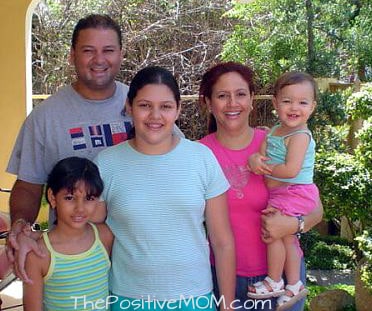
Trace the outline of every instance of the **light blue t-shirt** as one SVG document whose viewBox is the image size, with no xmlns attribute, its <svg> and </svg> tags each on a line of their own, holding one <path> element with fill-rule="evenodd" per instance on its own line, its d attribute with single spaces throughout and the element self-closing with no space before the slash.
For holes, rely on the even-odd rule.
<svg viewBox="0 0 372 311">
<path fill-rule="evenodd" d="M 275 125 L 267 136 L 267 141 L 266 156 L 271 159 L 267 162 L 270 164 L 281 164 L 285 163 L 287 152 L 287 147 L 285 143 L 285 139 L 291 136 L 295 135 L 299 133 L 305 133 L 309 135 L 310 141 L 307 149 L 305 155 L 303 163 L 300 171 L 295 178 L 277 178 L 270 175 L 264 175 L 268 178 L 290 183 L 297 184 L 313 184 L 313 178 L 315 158 L 315 142 L 310 131 L 308 130 L 298 130 L 283 136 L 274 136 L 273 134 L 275 130 L 279 125 Z"/>
<path fill-rule="evenodd" d="M 211 292 L 212 288 L 209 255 L 209 247 L 204 226 L 206 201 L 223 193 L 228 189 L 229 185 L 213 153 L 205 145 L 182 138 L 174 149 L 164 155 L 148 155 L 138 152 L 125 142 L 101 152 L 95 159 L 104 182 L 104 191 L 102 196 L 108 207 L 108 215 L 107 222 L 115 236 L 112 254 L 111 289 L 114 294 L 132 298 L 167 300 L 202 295 Z"/>
</svg>

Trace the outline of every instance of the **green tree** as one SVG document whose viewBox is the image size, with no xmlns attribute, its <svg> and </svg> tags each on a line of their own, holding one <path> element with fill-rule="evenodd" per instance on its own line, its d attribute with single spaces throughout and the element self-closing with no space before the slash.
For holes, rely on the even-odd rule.
<svg viewBox="0 0 372 311">
<path fill-rule="evenodd" d="M 264 85 L 271 82 L 281 73 L 288 70 L 302 70 L 307 71 L 315 76 L 330 76 L 342 78 L 357 72 L 361 79 L 366 79 L 372 63 L 372 28 L 371 2 L 367 0 L 356 0 L 352 1 L 342 0 L 257 0 L 249 3 L 235 2 L 232 9 L 226 15 L 235 21 L 234 31 L 225 45 L 222 55 L 223 59 L 230 59 L 242 62 L 251 62 Z"/>
<path fill-rule="evenodd" d="M 333 108 L 337 107 L 332 100 L 337 99 L 337 101 L 343 103 L 344 110 L 349 119 L 353 120 L 358 119 L 363 119 L 363 125 L 357 134 L 359 142 L 355 150 L 349 150 L 347 146 L 339 139 L 327 139 L 318 149 L 315 171 L 315 181 L 320 189 L 327 219 L 339 219 L 346 216 L 353 238 L 361 235 L 364 230 L 370 230 L 372 226 L 371 202 L 372 192 L 372 119 L 372 84 L 368 83 L 361 87 L 360 91 L 349 94 L 347 97 L 331 96 L 327 95 L 322 99 L 332 104 Z M 337 125 L 343 119 L 335 119 L 334 126 L 331 126 L 334 134 L 338 128 L 340 133 L 340 128 L 347 128 L 347 123 L 344 117 L 345 125 Z M 346 131 L 344 131 L 344 141 L 346 141 Z M 355 248 L 357 249 L 357 243 L 354 241 Z M 327 108 L 328 104 L 323 107 Z"/>
</svg>

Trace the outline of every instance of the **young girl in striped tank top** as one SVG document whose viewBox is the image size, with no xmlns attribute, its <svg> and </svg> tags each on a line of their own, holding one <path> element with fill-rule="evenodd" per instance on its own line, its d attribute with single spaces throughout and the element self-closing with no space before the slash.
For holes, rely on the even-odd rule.
<svg viewBox="0 0 372 311">
<path fill-rule="evenodd" d="M 46 198 L 52 208 L 56 210 L 57 220 L 53 229 L 42 234 L 38 241 L 38 245 L 47 255 L 41 258 L 30 252 L 26 261 L 26 271 L 33 283 L 24 283 L 24 311 L 60 310 L 107 310 L 105 303 L 109 294 L 108 289 L 108 274 L 110 266 L 110 255 L 113 238 L 111 231 L 105 224 L 94 224 L 88 221 L 94 218 L 95 213 L 99 208 L 100 203 L 98 199 L 103 189 L 103 183 L 96 165 L 87 159 L 75 157 L 70 157 L 58 162 L 49 174 L 46 190 Z"/>
<path fill-rule="evenodd" d="M 316 83 L 312 76 L 302 72 L 286 72 L 276 81 L 274 88 L 273 105 L 278 115 L 280 123 L 272 128 L 261 147 L 260 154 L 252 156 L 249 161 L 251 170 L 257 174 L 264 174 L 269 193 L 268 207 L 277 209 L 283 214 L 298 217 L 298 222 L 297 236 L 304 231 L 304 222 L 303 217 L 311 212 L 320 202 L 318 189 L 313 182 L 313 175 L 315 156 L 315 143 L 307 126 L 307 122 L 316 107 Z M 300 268 L 302 252 L 299 246 L 298 237 L 292 234 L 279 239 L 273 240 L 264 235 L 263 239 L 267 244 L 268 275 L 263 282 L 256 283 L 248 288 L 248 297 L 259 299 L 280 296 L 277 301 L 278 305 L 276 310 L 281 311 L 287 309 L 300 299 L 306 296 L 307 291 L 300 279 Z M 287 284 L 284 289 L 284 282 L 282 278 L 283 269 L 285 273 Z"/>
</svg>

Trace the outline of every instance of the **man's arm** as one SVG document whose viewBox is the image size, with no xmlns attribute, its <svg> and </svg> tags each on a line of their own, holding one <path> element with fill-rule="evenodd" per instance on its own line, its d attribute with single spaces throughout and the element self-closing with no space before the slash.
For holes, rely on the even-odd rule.
<svg viewBox="0 0 372 311">
<path fill-rule="evenodd" d="M 10 212 L 12 228 L 13 231 L 13 225 L 18 219 L 23 219 L 27 222 L 32 223 L 36 220 L 39 212 L 43 189 L 43 185 L 30 183 L 21 180 L 17 180 L 13 186 L 10 197 Z"/>
<path fill-rule="evenodd" d="M 107 212 L 106 203 L 103 201 L 97 201 L 97 204 L 96 209 L 94 213 L 90 218 L 89 220 L 94 223 L 98 224 L 106 222 L 105 221 L 107 216 Z"/>
<path fill-rule="evenodd" d="M 42 256 L 42 252 L 38 249 L 37 244 L 31 237 L 25 236 L 25 232 L 30 229 L 30 225 L 35 221 L 39 211 L 43 188 L 43 185 L 30 183 L 19 180 L 17 180 L 13 186 L 10 198 L 11 227 L 7 243 L 7 253 L 8 259 L 13 263 L 17 275 L 23 279 L 28 279 L 27 276 L 22 278 L 22 273 L 24 273 L 24 263 L 27 253 L 31 251 L 35 251 L 37 255 Z M 22 241 L 28 240 L 27 244 L 24 241 L 21 248 L 19 242 L 19 241 L 22 237 Z"/>
</svg>

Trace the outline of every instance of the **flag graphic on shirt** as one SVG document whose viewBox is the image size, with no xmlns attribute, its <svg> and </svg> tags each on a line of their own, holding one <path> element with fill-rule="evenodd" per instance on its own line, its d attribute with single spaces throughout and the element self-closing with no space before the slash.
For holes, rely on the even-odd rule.
<svg viewBox="0 0 372 311">
<path fill-rule="evenodd" d="M 111 146 L 115 145 L 124 141 L 128 138 L 128 132 L 130 131 L 131 127 L 131 123 L 129 122 L 113 122 L 115 123 L 105 124 L 103 126 L 103 130 L 106 141 L 107 146 Z"/>
<path fill-rule="evenodd" d="M 104 142 L 104 138 L 102 135 L 101 125 L 96 125 L 94 126 L 89 126 L 89 131 L 93 148 L 97 147 L 101 147 L 105 146 Z"/>
<path fill-rule="evenodd" d="M 72 145 L 74 150 L 79 150 L 88 148 L 86 140 L 86 135 L 89 135 L 90 140 L 93 148 L 113 146 L 124 141 L 128 138 L 128 134 L 132 128 L 131 122 L 127 121 L 117 121 L 112 123 L 97 125 L 92 125 L 88 126 L 88 130 L 85 135 L 82 127 L 71 128 L 69 131 L 71 137 Z"/>
<path fill-rule="evenodd" d="M 81 127 L 77 127 L 69 130 L 70 136 L 71 136 L 72 144 L 74 150 L 79 150 L 87 148 L 86 141 L 84 135 L 83 130 Z"/>
<path fill-rule="evenodd" d="M 131 130 L 132 126 L 131 122 L 125 122 L 114 122 L 107 124 L 92 126 L 89 127 L 89 130 L 93 147 L 109 146 L 113 146 L 124 141 L 128 138 L 128 134 Z"/>
</svg>

